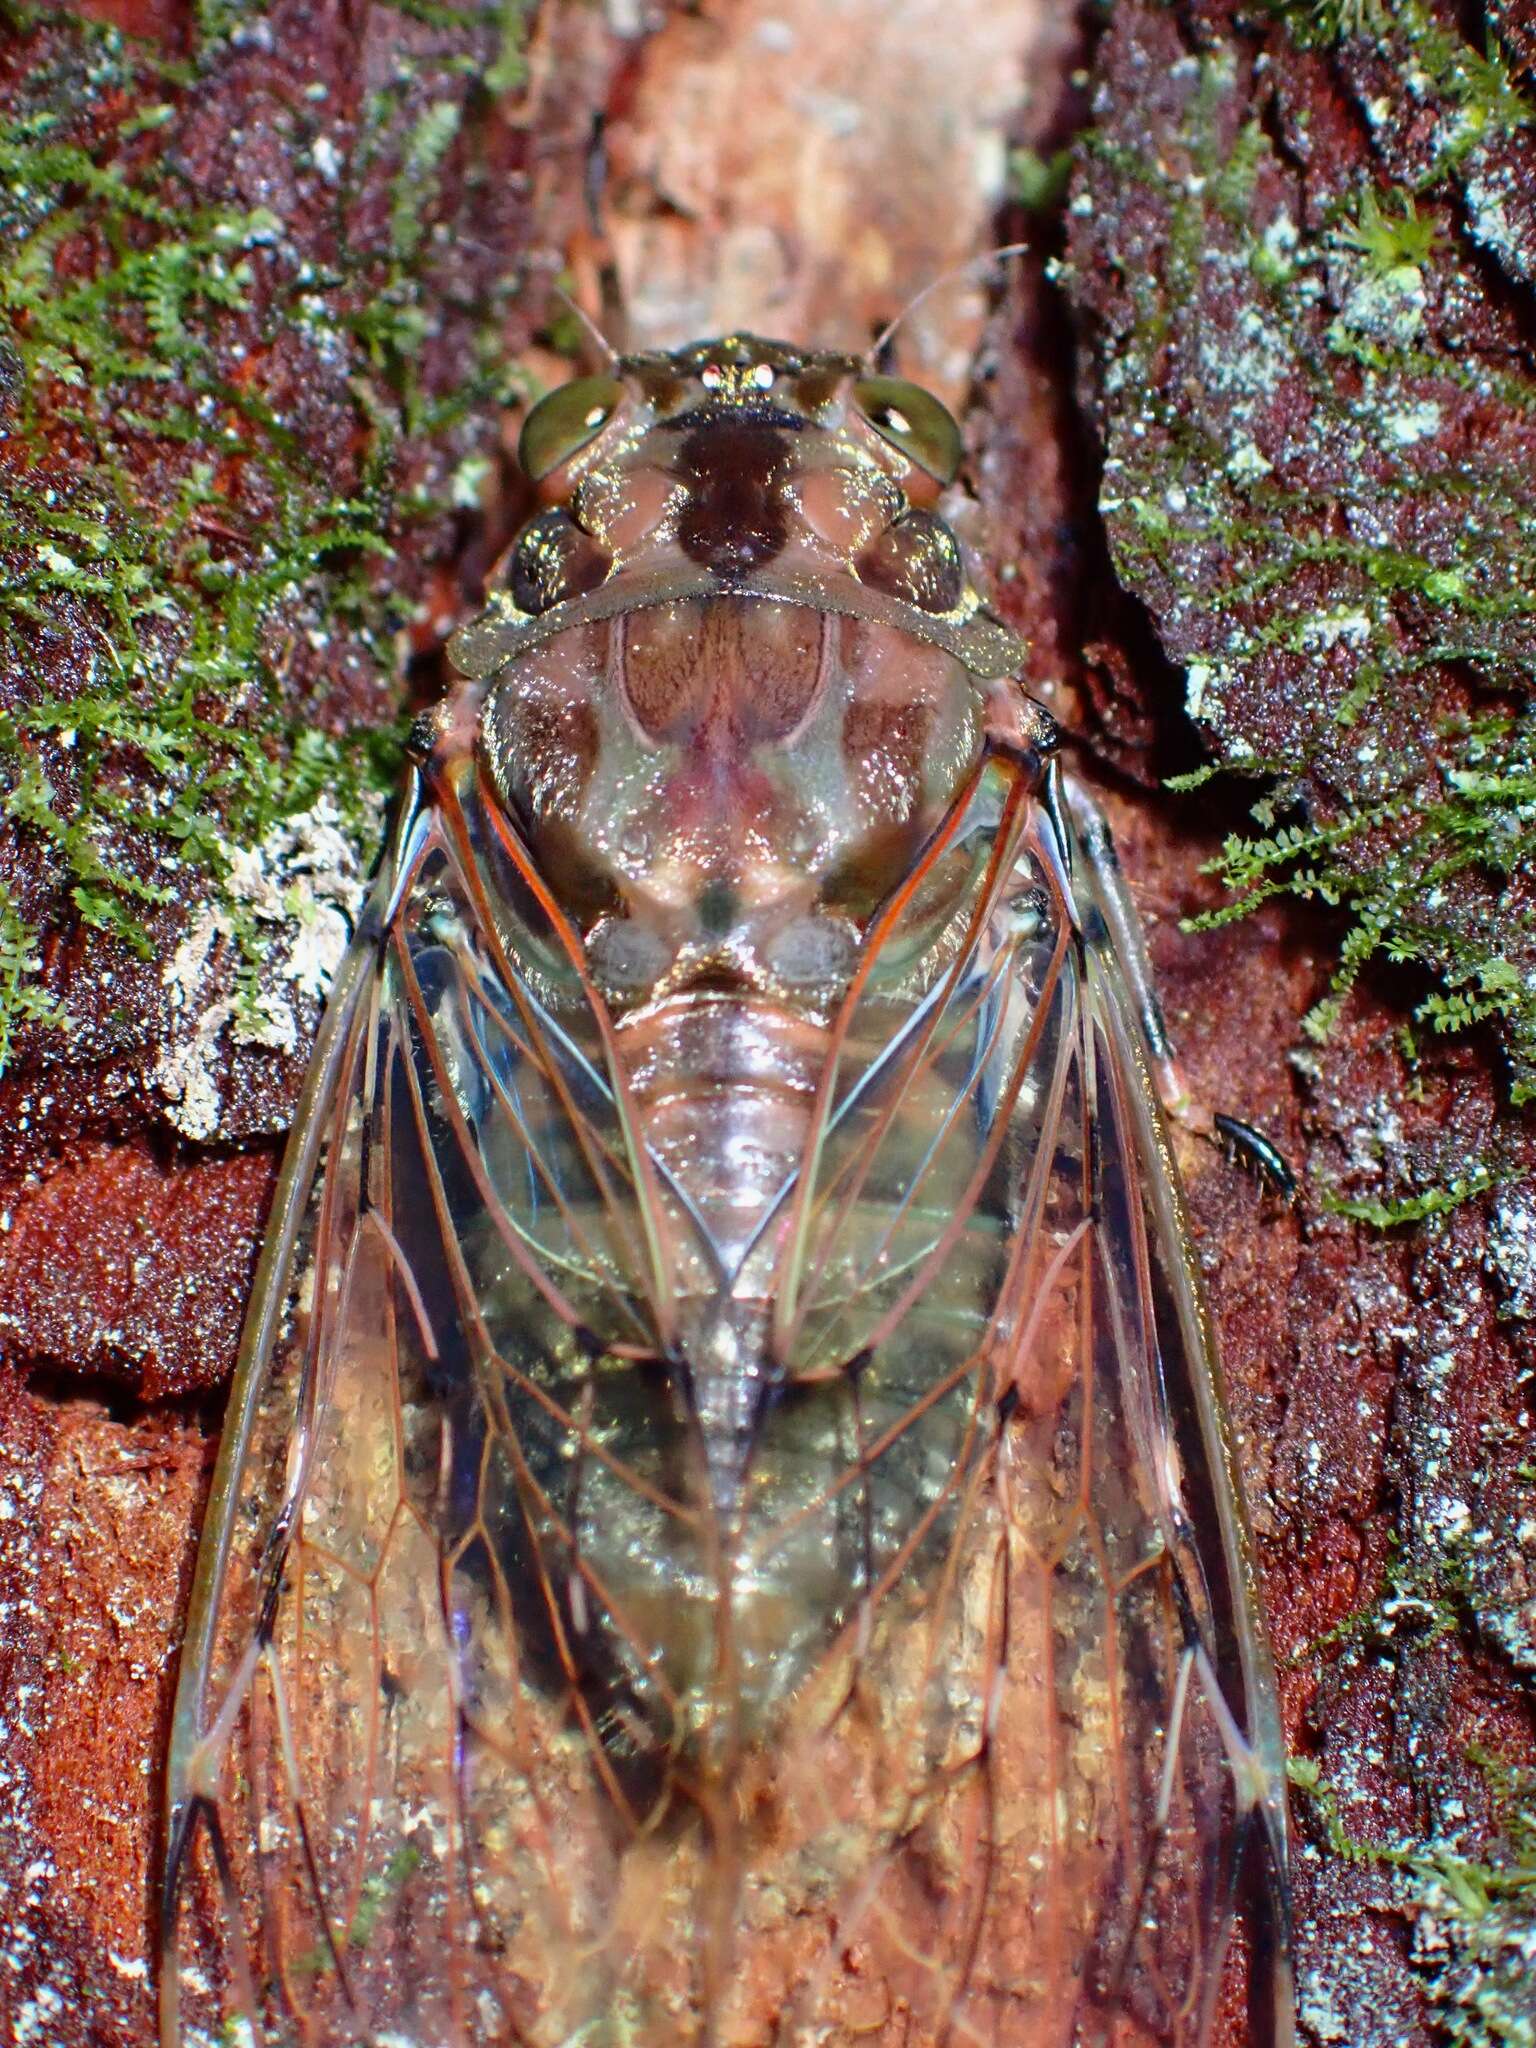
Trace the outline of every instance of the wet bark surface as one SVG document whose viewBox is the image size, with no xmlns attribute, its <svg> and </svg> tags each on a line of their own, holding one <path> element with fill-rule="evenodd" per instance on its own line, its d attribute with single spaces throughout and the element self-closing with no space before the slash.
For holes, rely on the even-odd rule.
<svg viewBox="0 0 1536 2048">
<path fill-rule="evenodd" d="M 558 273 L 595 313 L 600 253 L 583 200 L 602 114 L 607 221 L 633 342 L 668 344 L 732 326 L 859 346 L 946 268 L 1006 239 L 1031 245 L 1003 281 L 965 277 L 929 297 L 900 335 L 899 365 L 964 406 L 975 535 L 1046 700 L 1111 811 L 1194 1093 L 1263 1126 L 1299 1172 L 1295 1207 L 1204 1144 L 1186 1147 L 1190 1194 L 1231 1384 L 1297 1769 L 1295 1870 L 1305 2038 L 1321 2044 L 1517 2043 L 1530 2023 L 1533 1515 L 1527 1399 L 1536 1286 L 1530 1074 L 1529 442 L 1535 386 L 1532 32 L 1516 10 L 1122 1 L 1078 18 L 1040 3 L 474 7 L 118 5 L 9 21 L 0 60 L 7 141 L 5 408 L 7 662 L 0 680 L 0 974 L 9 1063 L 0 1085 L 0 1922 L 0 2031 L 22 2042 L 148 2044 L 161 1772 L 182 1606 L 245 1295 L 319 997 L 379 832 L 400 714 L 442 687 L 441 647 L 519 511 L 507 461 L 521 392 L 562 375 L 575 339 L 546 290 Z M 1238 892 L 1263 898 L 1244 921 L 1186 930 Z M 1228 771 L 1192 790 L 1166 787 L 1210 760 Z"/>
</svg>

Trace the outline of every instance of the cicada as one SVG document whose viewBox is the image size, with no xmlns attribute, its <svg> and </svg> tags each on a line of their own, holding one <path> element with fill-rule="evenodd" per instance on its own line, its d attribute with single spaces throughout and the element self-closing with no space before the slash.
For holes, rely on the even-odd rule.
<svg viewBox="0 0 1536 2048">
<path fill-rule="evenodd" d="M 626 357 L 545 397 L 528 415 L 519 452 L 542 506 L 511 547 L 486 610 L 450 643 L 462 682 L 418 727 L 394 833 L 325 1018 L 265 1241 L 196 1575 L 170 1754 L 163 2041 L 517 2048 L 1140 2048 L 1291 2039 L 1281 1742 L 1230 1429 L 1161 1100 L 1171 1068 L 1136 921 L 1099 815 L 1057 758 L 1057 728 L 1018 683 L 1023 648 L 988 608 L 940 501 L 962 458 L 958 426 L 932 395 L 857 358 L 741 336 Z"/>
</svg>

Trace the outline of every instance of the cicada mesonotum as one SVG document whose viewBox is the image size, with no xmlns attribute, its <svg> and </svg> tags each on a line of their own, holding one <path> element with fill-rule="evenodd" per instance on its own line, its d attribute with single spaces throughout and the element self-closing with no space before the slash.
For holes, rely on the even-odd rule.
<svg viewBox="0 0 1536 2048">
<path fill-rule="evenodd" d="M 526 420 L 521 457 L 542 498 L 487 609 L 451 646 L 466 681 L 418 729 L 408 794 L 321 1034 L 262 1259 L 197 1573 L 170 1762 L 164 2040 L 526 2048 L 1141 2048 L 1290 2039 L 1281 1745 L 1221 1387 L 1157 1092 L 1166 1057 L 1136 925 L 1096 812 L 1053 757 L 1054 726 L 1018 685 L 1020 645 L 984 607 L 937 501 L 961 458 L 956 424 L 931 396 L 851 358 L 740 336 L 620 362 L 548 396 Z"/>
</svg>

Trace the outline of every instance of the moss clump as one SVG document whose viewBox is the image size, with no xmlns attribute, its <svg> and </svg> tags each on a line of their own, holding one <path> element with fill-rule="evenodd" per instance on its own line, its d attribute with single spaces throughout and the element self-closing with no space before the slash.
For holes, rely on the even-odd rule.
<svg viewBox="0 0 1536 2048">
<path fill-rule="evenodd" d="M 1443 235 L 1435 218 L 1421 212 L 1411 195 L 1383 196 L 1371 186 L 1362 194 L 1356 216 L 1343 222 L 1336 235 L 1341 247 L 1357 252 L 1377 275 L 1390 279 L 1406 266 L 1416 269 L 1431 259 Z"/>
<path fill-rule="evenodd" d="M 1117 572 L 1150 608 L 1168 651 L 1187 667 L 1188 706 L 1226 767 L 1271 780 L 1250 832 L 1231 836 L 1215 866 L 1234 894 L 1215 924 L 1282 892 L 1344 906 L 1353 918 L 1333 987 L 1308 1024 L 1326 1032 L 1365 962 L 1379 955 L 1424 966 L 1435 984 L 1417 1017 L 1433 1033 L 1492 1023 L 1508 1048 L 1514 1101 L 1536 1098 L 1536 502 L 1529 479 L 1536 386 L 1510 306 L 1484 278 L 1488 248 L 1517 276 L 1536 255 L 1536 227 L 1496 207 L 1521 130 L 1536 111 L 1495 49 L 1479 52 L 1417 0 L 1379 5 L 1294 5 L 1241 12 L 1153 62 L 1142 106 L 1087 137 L 1073 200 L 1068 280 L 1094 336 L 1107 452 L 1102 502 Z M 1264 37 L 1338 46 L 1382 160 L 1374 167 L 1309 149 L 1305 78 L 1288 70 L 1277 85 Z M 1460 224 L 1468 217 L 1484 250 L 1470 249 Z M 1267 122 L 1254 107 L 1278 94 Z"/>
<path fill-rule="evenodd" d="M 1355 916 L 1328 994 L 1302 1021 L 1313 1038 L 1326 1037 L 1363 966 L 1378 953 L 1399 963 L 1419 962 L 1439 974 L 1442 983 L 1417 1006 L 1416 1019 L 1433 1033 L 1448 1033 L 1491 1020 L 1507 1030 L 1519 1065 L 1513 1091 L 1517 1101 L 1531 1094 L 1536 1063 L 1536 1004 L 1519 967 L 1500 949 L 1498 897 L 1489 904 L 1484 924 L 1485 946 L 1445 945 L 1432 913 L 1460 883 L 1512 876 L 1528 861 L 1529 836 L 1536 821 L 1536 723 L 1528 716 L 1464 721 L 1437 736 L 1444 753 L 1436 794 L 1426 795 L 1419 761 L 1406 763 L 1401 786 L 1326 824 L 1293 824 L 1257 836 L 1231 835 L 1215 867 L 1233 892 L 1232 902 L 1191 923 L 1201 928 L 1218 927 L 1250 913 L 1261 902 L 1280 891 L 1349 908 Z M 1391 846 L 1391 856 L 1374 865 L 1357 860 L 1356 849 L 1373 841 Z M 1257 805 L 1256 817 L 1273 819 L 1274 803 Z"/>
<path fill-rule="evenodd" d="M 1333 43 L 1343 38 L 1378 33 L 1387 24 L 1389 0 L 1274 0 L 1274 11 L 1286 15 L 1296 26 L 1298 38 L 1317 43 Z"/>
<path fill-rule="evenodd" d="M 1417 1189 L 1385 1202 L 1370 1198 L 1355 1199 L 1324 1190 L 1320 1205 L 1329 1212 L 1370 1224 L 1382 1230 L 1414 1225 L 1447 1214 L 1489 1190 L 1496 1182 L 1490 1167 L 1480 1164 L 1440 1184 Z"/>
<path fill-rule="evenodd" d="M 1528 1828 L 1491 1860 L 1473 1861 L 1447 1850 L 1433 1857 L 1415 1859 L 1417 1917 L 1414 1950 L 1416 1964 L 1428 1987 L 1431 2009 L 1446 2040 L 1456 2048 L 1536 2048 L 1536 1841 Z"/>
<path fill-rule="evenodd" d="M 395 569 L 402 552 L 422 557 L 465 501 L 468 436 L 505 393 L 500 322 L 508 280 L 455 307 L 451 351 L 436 297 L 442 181 L 486 76 L 517 82 L 522 6 L 405 9 L 428 25 L 351 123 L 324 124 L 325 80 L 316 78 L 281 142 L 305 157 L 309 180 L 379 225 L 318 234 L 315 218 L 211 198 L 194 155 L 199 112 L 231 83 L 243 46 L 273 30 L 263 9 L 204 0 L 190 57 L 171 64 L 114 31 L 47 10 L 22 23 L 0 117 L 0 605 L 0 807 L 12 828 L 12 879 L 0 883 L 0 1067 L 17 1038 L 65 1015 L 43 975 L 42 933 L 94 928 L 130 954 L 163 956 L 194 904 L 214 903 L 241 956 L 242 1001 L 254 1002 L 270 940 L 232 880 L 241 861 L 323 796 L 355 837 L 370 835 L 399 756 L 388 688 L 416 595 Z"/>
<path fill-rule="evenodd" d="M 1467 1758 L 1483 1774 L 1489 1810 L 1480 1854 L 1471 1855 L 1459 1844 L 1464 1830 L 1451 1828 L 1427 1842 L 1363 1840 L 1344 1820 L 1340 1795 L 1311 1759 L 1293 1759 L 1288 1774 L 1333 1855 L 1360 1868 L 1377 1870 L 1389 1877 L 1392 1900 L 1413 1920 L 1413 1962 L 1427 1990 L 1435 2036 L 1452 2048 L 1536 2048 L 1536 1773 L 1513 1766 L 1478 1747 Z"/>
<path fill-rule="evenodd" d="M 1049 215 L 1056 211 L 1068 188 L 1075 159 L 1069 146 L 1057 149 L 1047 157 L 1028 147 L 1012 150 L 1009 155 L 1007 187 L 1010 200 L 1031 215 Z"/>
</svg>

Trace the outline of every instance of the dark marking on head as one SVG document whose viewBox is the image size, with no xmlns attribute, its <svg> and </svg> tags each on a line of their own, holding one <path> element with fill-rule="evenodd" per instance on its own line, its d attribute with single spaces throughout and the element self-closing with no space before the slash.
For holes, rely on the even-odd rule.
<svg viewBox="0 0 1536 2048">
<path fill-rule="evenodd" d="M 777 429 L 797 433 L 805 431 L 809 424 L 800 413 L 776 404 L 769 398 L 746 398 L 733 400 L 707 400 L 677 415 L 667 423 L 669 427 L 689 430 L 702 429 L 717 430 L 721 427 L 740 423 L 763 429 Z"/>
<path fill-rule="evenodd" d="M 789 526 L 780 494 L 789 456 L 779 431 L 739 417 L 717 420 L 689 434 L 679 450 L 675 473 L 688 487 L 688 499 L 679 522 L 677 539 L 690 559 L 726 578 L 746 573 L 775 559 L 786 543 Z"/>
<path fill-rule="evenodd" d="M 713 936 L 726 936 L 732 931 L 738 919 L 740 907 L 738 893 L 729 882 L 717 879 L 708 882 L 696 900 L 696 912 L 701 929 Z"/>
</svg>

